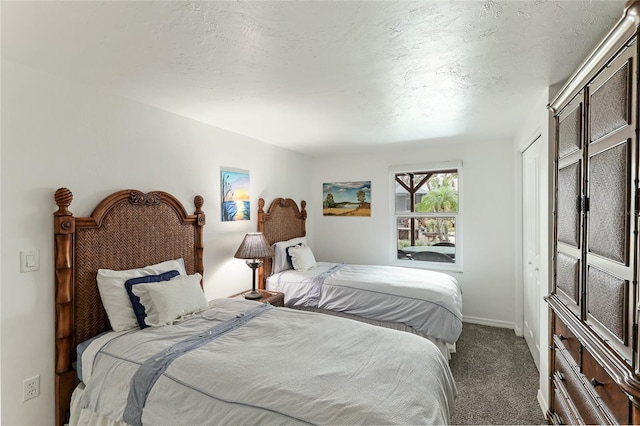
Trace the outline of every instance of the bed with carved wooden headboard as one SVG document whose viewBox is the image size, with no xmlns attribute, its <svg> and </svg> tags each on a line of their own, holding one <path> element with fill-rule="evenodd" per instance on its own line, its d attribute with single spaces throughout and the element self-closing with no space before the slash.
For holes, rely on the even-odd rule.
<svg viewBox="0 0 640 426">
<path fill-rule="evenodd" d="M 307 216 L 306 207 L 306 201 L 302 200 L 300 209 L 293 199 L 289 198 L 277 198 L 272 201 L 267 212 L 264 212 L 265 200 L 260 198 L 258 202 L 258 231 L 263 233 L 268 243 L 272 245 L 278 242 L 306 236 L 306 220 Z M 259 271 L 259 287 L 265 290 L 266 278 L 271 275 L 273 259 L 267 257 Z"/>
<path fill-rule="evenodd" d="M 265 212 L 265 199 L 260 199 L 258 205 L 258 231 L 263 233 L 275 252 L 274 259 L 266 259 L 260 275 L 259 288 L 285 293 L 285 306 L 346 317 L 376 325 L 411 332 L 430 339 L 448 357 L 462 329 L 462 295 L 456 279 L 447 274 L 428 270 L 381 265 L 358 265 L 317 262 L 310 248 L 306 244 L 306 202 L 301 200 L 300 209 L 292 198 L 275 198 Z"/>
<path fill-rule="evenodd" d="M 273 424 L 296 423 L 321 424 L 446 424 L 450 420 L 456 396 L 454 380 L 441 353 L 424 339 L 336 317 L 273 306 L 240 298 L 221 298 L 207 301 L 202 290 L 204 213 L 202 197 L 195 197 L 195 213 L 190 216 L 176 198 L 164 192 L 119 191 L 103 200 L 89 217 L 74 217 L 69 208 L 73 196 L 67 188 L 56 191 L 55 233 L 56 375 L 56 425 L 63 425 L 69 414 L 69 425 L 108 424 L 115 426 L 151 424 Z M 135 323 L 115 326 L 111 290 L 123 296 L 115 305 L 130 315 Z M 107 293 L 104 279 L 111 273 L 119 277 Z M 143 305 L 145 317 L 139 319 L 136 303 Z M 284 238 L 299 231 L 282 232 Z"/>
<path fill-rule="evenodd" d="M 189 215 L 179 200 L 169 193 L 158 191 L 144 193 L 137 190 L 123 190 L 112 194 L 100 202 L 89 217 L 75 217 L 69 209 L 73 196 L 69 189 L 61 188 L 55 192 L 55 199 L 58 209 L 54 214 L 55 258 L 55 387 L 56 426 L 64 424 L 68 411 L 71 394 L 76 384 L 76 372 L 74 366 L 77 344 L 110 329 L 110 324 L 102 304 L 96 281 L 96 273 L 99 268 L 124 270 L 141 267 L 172 259 L 183 258 L 187 272 L 203 274 L 203 227 L 205 223 L 205 215 L 202 209 L 204 201 L 201 196 L 194 197 L 195 213 Z"/>
</svg>

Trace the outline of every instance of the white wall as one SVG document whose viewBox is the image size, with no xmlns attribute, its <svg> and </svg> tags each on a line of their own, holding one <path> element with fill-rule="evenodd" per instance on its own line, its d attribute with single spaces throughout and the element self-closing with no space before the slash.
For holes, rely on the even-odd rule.
<svg viewBox="0 0 640 426">
<path fill-rule="evenodd" d="M 318 260 L 368 264 L 372 263 L 389 264 L 391 260 L 390 253 L 395 236 L 391 232 L 391 220 L 389 166 L 448 161 L 462 161 L 463 182 L 461 195 L 463 228 L 463 273 L 452 273 L 460 282 L 463 292 L 463 313 L 466 321 L 504 327 L 515 328 L 515 256 L 514 251 L 515 205 L 513 152 L 512 141 L 467 141 L 443 140 L 389 146 L 351 155 L 337 154 L 316 159 L 308 208 L 308 217 L 313 218 L 315 230 L 314 252 Z M 372 209 L 371 217 L 322 217 L 322 185 L 326 182 L 353 181 L 372 181 L 371 203 Z"/>
<path fill-rule="evenodd" d="M 194 211 L 193 196 L 203 195 L 207 224 L 204 229 L 205 290 L 208 298 L 230 295 L 250 287 L 252 274 L 243 261 L 232 258 L 244 234 L 256 229 L 257 198 L 283 196 L 299 199 L 310 193 L 309 181 L 298 177 L 306 175 L 311 167 L 311 159 L 286 150 L 54 77 L 4 60 L 2 64 L 2 114 L 1 201 L 2 205 L 1 282 L 0 296 L 1 330 L 2 412 L 1 423 L 8 425 L 44 425 L 53 423 L 54 403 L 54 360 L 53 213 L 56 209 L 53 197 L 55 189 L 63 186 L 72 190 L 75 198 L 69 209 L 77 216 L 88 216 L 99 201 L 114 191 L 131 188 L 144 191 L 163 190 L 176 195 L 190 212 Z M 250 221 L 227 223 L 220 222 L 220 165 L 250 170 L 252 208 Z M 19 250 L 38 249 L 40 253 L 40 271 L 28 273 L 19 273 Z M 35 375 L 41 376 L 41 396 L 22 403 L 22 381 Z M 313 218 L 309 218 L 310 238 L 313 234 Z"/>
<path fill-rule="evenodd" d="M 163 190 L 175 194 L 191 212 L 195 194 L 205 197 L 205 288 L 208 299 L 237 293 L 250 285 L 251 273 L 242 261 L 231 258 L 244 233 L 255 230 L 256 203 L 252 203 L 252 221 L 233 223 L 220 223 L 219 166 L 237 167 L 251 170 L 251 200 L 283 196 L 308 200 L 308 234 L 318 260 L 388 264 L 391 244 L 389 166 L 446 161 L 463 161 L 463 273 L 453 273 L 462 285 L 465 320 L 516 329 L 522 309 L 517 307 L 519 273 L 517 266 L 519 240 L 517 219 L 517 149 L 533 131 L 523 130 L 517 141 L 472 141 L 446 140 L 386 146 L 363 153 L 310 158 L 49 75 L 5 60 L 2 64 L 2 154 L 0 158 L 2 217 L 0 311 L 2 388 L 1 424 L 51 424 L 53 413 L 53 231 L 52 214 L 56 209 L 52 193 L 63 185 L 73 191 L 75 200 L 69 209 L 77 216 L 87 216 L 100 200 L 116 190 L 133 187 L 144 191 Z M 322 184 L 327 181 L 372 180 L 372 217 L 322 217 Z M 18 251 L 27 249 L 40 249 L 41 266 L 38 272 L 19 274 Z M 22 381 L 37 374 L 41 376 L 41 397 L 22 403 Z M 535 123 L 544 123 L 546 101 L 541 99 L 522 129 L 537 128 Z"/>
<path fill-rule="evenodd" d="M 552 147 L 550 142 L 549 133 L 550 128 L 549 113 L 546 107 L 550 99 L 550 88 L 545 88 L 532 108 L 527 118 L 523 123 L 520 131 L 514 141 L 514 162 L 516 166 L 515 178 L 516 182 L 516 207 L 518 220 L 516 225 L 517 277 L 518 282 L 515 302 L 517 309 L 516 316 L 521 329 L 523 316 L 522 237 L 522 161 L 521 154 L 536 138 L 540 137 L 542 144 L 546 149 L 548 162 L 540 165 L 542 173 L 547 173 L 547 182 L 551 182 L 550 170 Z M 548 377 L 549 369 L 549 355 L 547 350 L 549 339 L 549 318 L 548 307 L 542 298 L 549 293 L 549 280 L 550 256 L 549 247 L 551 231 L 550 192 L 549 187 L 541 189 L 540 210 L 540 228 L 541 232 L 540 239 L 541 246 L 540 261 L 540 287 L 542 294 L 538 295 L 540 299 L 539 326 L 540 367 L 538 400 L 544 413 L 548 409 L 549 381 Z"/>
</svg>

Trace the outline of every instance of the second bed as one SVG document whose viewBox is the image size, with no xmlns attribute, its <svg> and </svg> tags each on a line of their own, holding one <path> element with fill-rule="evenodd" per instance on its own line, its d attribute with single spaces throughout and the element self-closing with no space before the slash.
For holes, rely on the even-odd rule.
<svg viewBox="0 0 640 426">
<path fill-rule="evenodd" d="M 306 203 L 302 200 L 300 209 L 292 199 L 277 198 L 270 205 L 267 212 L 264 211 L 265 200 L 259 199 L 258 220 L 258 231 L 263 233 L 275 252 L 274 259 L 266 259 L 260 281 L 261 288 L 284 293 L 286 306 L 341 316 L 385 327 L 411 332 L 430 339 L 448 358 L 462 330 L 462 292 L 455 278 L 447 274 L 428 270 L 380 265 L 364 265 L 318 262 L 306 242 Z"/>
</svg>

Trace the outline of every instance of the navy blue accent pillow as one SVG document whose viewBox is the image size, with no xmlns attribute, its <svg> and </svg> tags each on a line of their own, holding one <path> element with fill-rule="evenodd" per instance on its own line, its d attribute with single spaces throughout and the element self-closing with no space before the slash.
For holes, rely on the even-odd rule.
<svg viewBox="0 0 640 426">
<path fill-rule="evenodd" d="M 131 302 L 133 310 L 140 328 L 142 329 L 147 327 L 145 322 L 146 314 L 144 307 L 140 302 L 139 297 L 133 293 L 132 289 L 134 285 L 144 283 L 167 281 L 180 274 L 178 270 L 173 270 L 157 275 L 151 275 L 133 278 L 126 281 L 125 286 Z"/>
<path fill-rule="evenodd" d="M 302 244 L 303 243 L 298 243 L 298 244 L 286 248 L 286 256 L 289 269 L 293 269 L 292 258 L 289 252 L 289 249 L 293 247 L 301 246 Z"/>
</svg>

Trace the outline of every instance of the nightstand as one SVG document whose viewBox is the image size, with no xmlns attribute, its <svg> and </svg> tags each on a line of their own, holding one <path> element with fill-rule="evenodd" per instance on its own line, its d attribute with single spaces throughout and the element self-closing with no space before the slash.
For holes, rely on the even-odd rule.
<svg viewBox="0 0 640 426">
<path fill-rule="evenodd" d="M 284 294 L 280 292 L 275 292 L 258 289 L 258 291 L 264 296 L 260 299 L 256 299 L 256 301 L 264 303 L 269 303 L 274 306 L 279 307 L 284 307 Z M 252 290 L 245 290 L 247 291 L 230 296 L 232 298 L 245 298 L 242 296 Z"/>
</svg>

